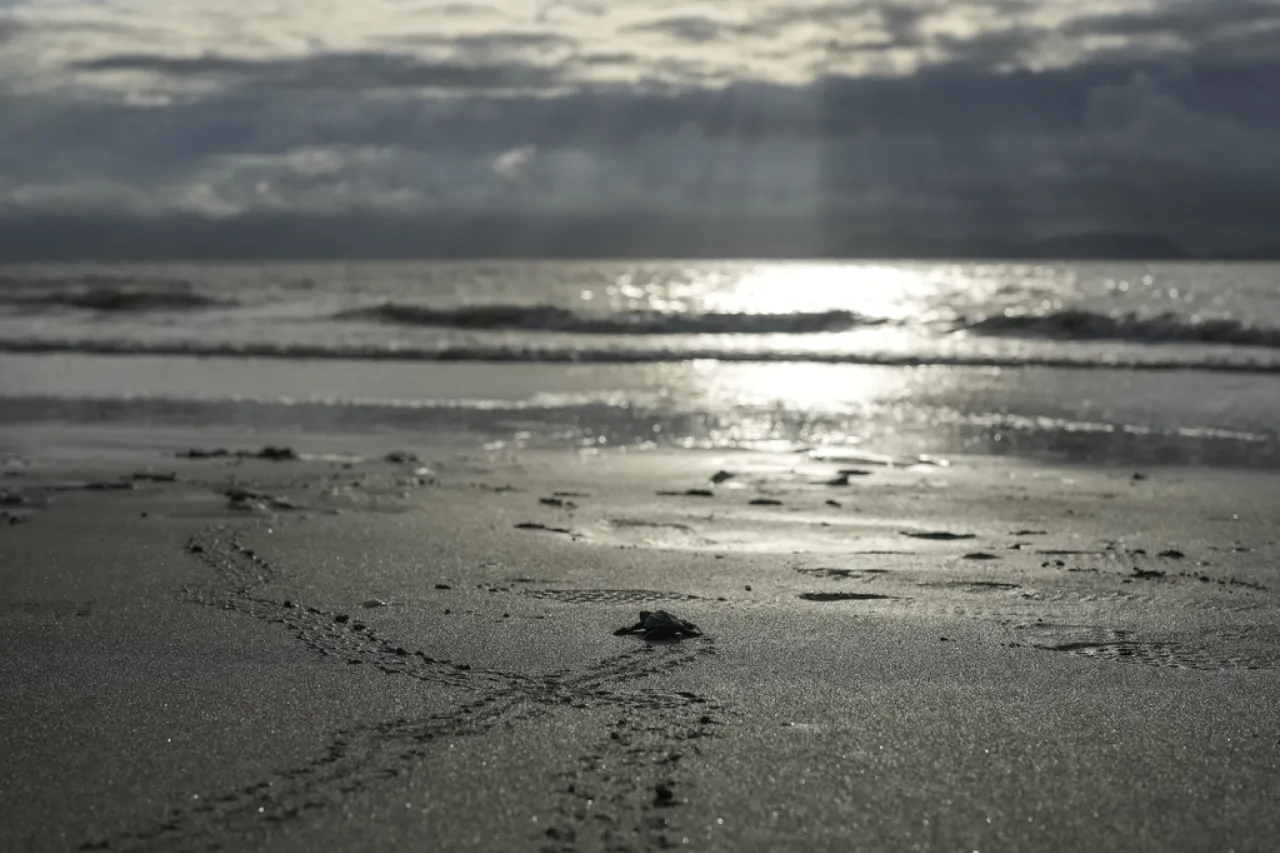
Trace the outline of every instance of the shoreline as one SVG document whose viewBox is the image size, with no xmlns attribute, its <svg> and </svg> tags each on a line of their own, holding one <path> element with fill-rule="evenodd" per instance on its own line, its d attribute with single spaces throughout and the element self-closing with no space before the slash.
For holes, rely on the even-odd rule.
<svg viewBox="0 0 1280 853">
<path fill-rule="evenodd" d="M 40 462 L 3 471 L 4 512 L 21 520 L 0 528 L 5 610 L 3 742 L 17 774 L 0 802 L 0 847 L 29 850 L 326 849 L 780 849 L 1264 849 L 1280 830 L 1270 799 L 1280 773 L 1280 749 L 1270 723 L 1280 710 L 1280 551 L 1272 523 L 1280 503 L 1280 475 L 1207 469 L 1113 470 L 960 456 L 947 465 L 893 467 L 756 452 L 571 453 L 439 447 L 389 461 L 380 447 L 366 459 L 126 458 Z M 666 644 L 613 635 L 644 609 L 666 609 L 697 624 L 703 636 Z"/>
</svg>

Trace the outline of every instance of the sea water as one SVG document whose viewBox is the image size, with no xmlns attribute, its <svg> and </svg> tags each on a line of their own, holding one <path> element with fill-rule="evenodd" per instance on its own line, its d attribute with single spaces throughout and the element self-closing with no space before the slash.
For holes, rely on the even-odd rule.
<svg viewBox="0 0 1280 853">
<path fill-rule="evenodd" d="M 1183 263 L 621 262 L 57 265 L 0 267 L 0 453 L 32 452 L 63 435 L 88 444 L 103 436 L 221 433 L 250 439 L 265 434 L 413 445 L 445 440 L 489 446 L 737 448 L 857 446 L 872 454 L 993 453 L 1124 464 L 1280 466 L 1280 265 Z"/>
</svg>

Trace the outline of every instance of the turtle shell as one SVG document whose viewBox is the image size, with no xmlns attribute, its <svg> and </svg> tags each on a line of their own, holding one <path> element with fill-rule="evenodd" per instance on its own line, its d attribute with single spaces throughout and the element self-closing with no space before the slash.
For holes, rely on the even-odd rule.
<svg viewBox="0 0 1280 853">
<path fill-rule="evenodd" d="M 640 611 L 637 624 L 614 631 L 615 635 L 640 634 L 646 640 L 673 640 L 701 636 L 701 631 L 693 623 L 679 618 L 667 611 Z"/>
</svg>

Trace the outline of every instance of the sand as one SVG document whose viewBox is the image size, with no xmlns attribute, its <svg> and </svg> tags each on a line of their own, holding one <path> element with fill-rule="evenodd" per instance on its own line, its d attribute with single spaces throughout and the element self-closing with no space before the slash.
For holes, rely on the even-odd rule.
<svg viewBox="0 0 1280 853">
<path fill-rule="evenodd" d="M 797 453 L 482 453 L 414 448 L 417 458 L 149 458 L 9 464 L 0 480 L 0 679 L 6 688 L 0 702 L 0 850 L 624 850 L 1265 851 L 1280 839 L 1280 572 L 1280 476 L 1204 470 L 1090 470 L 975 457 L 941 465 L 843 455 L 818 461 Z M 656 608 L 696 623 L 703 635 L 665 644 L 613 633 Z"/>
</svg>

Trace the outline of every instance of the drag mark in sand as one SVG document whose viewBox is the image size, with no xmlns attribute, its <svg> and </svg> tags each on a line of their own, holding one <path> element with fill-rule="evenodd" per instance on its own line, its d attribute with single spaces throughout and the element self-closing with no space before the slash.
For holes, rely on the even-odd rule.
<svg viewBox="0 0 1280 853">
<path fill-rule="evenodd" d="M 342 798 L 421 769 L 444 741 L 484 735 L 500 725 L 509 728 L 557 709 L 614 709 L 631 713 L 596 743 L 586 746 L 556 778 L 570 781 L 561 789 L 549 828 L 539 842 L 557 851 L 604 848 L 624 851 L 639 841 L 646 847 L 667 845 L 668 819 L 654 815 L 677 801 L 660 793 L 690 790 L 693 785 L 678 772 L 683 743 L 713 736 L 719 723 L 709 712 L 719 708 L 695 693 L 623 688 L 628 683 L 676 671 L 715 653 L 714 641 L 701 636 L 674 646 L 644 646 L 590 662 L 583 667 L 536 676 L 478 668 L 399 647 L 351 617 L 289 601 L 275 601 L 258 594 L 262 588 L 285 578 L 281 569 L 244 545 L 239 532 L 217 527 L 191 539 L 187 550 L 211 571 L 205 582 L 183 588 L 179 599 L 241 614 L 282 627 L 309 649 L 336 662 L 371 664 L 386 674 L 473 692 L 474 697 L 449 711 L 336 731 L 320 755 L 228 792 L 172 809 L 162 821 L 146 829 L 80 844 L 82 850 L 124 850 L 215 849 L 245 845 L 248 838 L 272 832 L 294 820 L 342 806 Z"/>
<path fill-rule="evenodd" d="M 92 615 L 93 609 L 93 601 L 36 601 L 30 602 L 12 603 L 0 606 L 0 613 L 20 614 L 33 617 L 48 618 L 83 617 Z"/>
<path fill-rule="evenodd" d="M 531 598 L 553 600 L 574 603 L 601 603 L 605 604 L 628 603 L 642 603 L 658 601 L 690 601 L 701 600 L 700 596 L 679 592 L 636 589 L 528 589 L 521 590 L 521 594 Z"/>
<path fill-rule="evenodd" d="M 1213 672 L 1280 669 L 1280 634 L 1273 629 L 1234 632 L 1207 632 L 1195 637 L 1159 640 L 1139 638 L 1124 630 L 1036 624 L 1023 627 L 1024 632 L 1030 635 L 1032 648 L 1069 654 L 1092 659 L 1137 664 L 1167 669 L 1179 669 Z"/>
<path fill-rule="evenodd" d="M 452 686 L 470 686 L 480 679 L 504 684 L 519 677 L 512 674 L 474 670 L 468 665 L 428 656 L 420 651 L 410 652 L 384 638 L 347 614 L 328 611 L 287 600 L 275 601 L 254 594 L 259 588 L 285 579 L 282 572 L 273 564 L 243 545 L 239 531 L 214 531 L 192 538 L 187 550 L 213 571 L 205 584 L 185 587 L 179 597 L 193 603 L 239 612 L 268 623 L 281 625 L 306 647 L 323 657 L 335 657 L 349 664 L 369 664 L 389 674 L 403 675 L 420 681 Z"/>
<path fill-rule="evenodd" d="M 798 597 L 803 600 L 817 602 L 857 601 L 870 600 L 891 600 L 895 598 L 889 595 L 866 593 L 815 592 L 801 593 Z"/>
<path fill-rule="evenodd" d="M 795 569 L 797 573 L 836 580 L 870 580 L 875 576 L 889 574 L 889 570 L 879 569 L 859 569 L 824 567 L 803 567 Z"/>
<path fill-rule="evenodd" d="M 977 535 L 968 533 L 957 533 L 946 531 L 901 531 L 901 535 L 917 539 L 933 541 L 954 541 L 975 539 Z"/>
<path fill-rule="evenodd" d="M 578 539 L 583 538 L 583 534 L 574 531 L 570 529 L 546 525 L 541 523 L 533 522 L 524 522 L 514 525 L 515 529 L 522 530 L 545 532 L 566 535 L 573 539 Z"/>
<path fill-rule="evenodd" d="M 996 592 L 1007 592 L 1022 589 L 1020 584 L 1008 582 L 973 580 L 953 580 L 944 582 L 939 586 L 973 593 Z M 936 587 L 940 584 L 930 584 Z"/>
</svg>

